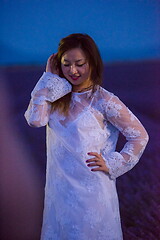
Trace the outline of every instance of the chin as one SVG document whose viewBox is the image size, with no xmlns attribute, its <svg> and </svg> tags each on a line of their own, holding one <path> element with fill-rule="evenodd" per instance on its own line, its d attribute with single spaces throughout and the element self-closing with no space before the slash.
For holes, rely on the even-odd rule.
<svg viewBox="0 0 160 240">
<path fill-rule="evenodd" d="M 72 81 L 74 80 L 66 79 L 73 85 L 80 85 L 82 83 L 78 81 Z"/>
<path fill-rule="evenodd" d="M 78 83 L 75 82 L 71 84 L 77 86 L 81 84 L 81 83 L 76 82 Z"/>
</svg>

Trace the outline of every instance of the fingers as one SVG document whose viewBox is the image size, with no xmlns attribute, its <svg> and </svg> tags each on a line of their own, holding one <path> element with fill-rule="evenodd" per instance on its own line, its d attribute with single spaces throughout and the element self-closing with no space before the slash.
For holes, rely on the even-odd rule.
<svg viewBox="0 0 160 240">
<path fill-rule="evenodd" d="M 88 167 L 95 166 L 102 166 L 102 162 L 100 161 L 95 161 L 97 162 L 87 164 Z"/>
<path fill-rule="evenodd" d="M 100 154 L 99 154 L 96 152 L 89 152 L 88 155 L 99 157 L 102 155 Z"/>
<path fill-rule="evenodd" d="M 89 163 L 87 162 L 91 162 L 95 161 L 96 162 L 100 160 L 97 158 L 89 158 L 91 159 L 87 159 L 86 162 Z"/>
<path fill-rule="evenodd" d="M 88 163 L 87 166 L 90 167 L 95 167 L 90 170 L 92 171 L 105 171 L 103 172 L 108 173 L 108 171 L 109 171 L 103 158 L 101 154 L 99 154 L 96 152 L 92 152 L 88 153 L 88 155 L 93 156 L 95 157 L 86 160 L 86 163 Z M 97 169 L 96 167 L 97 165 Z"/>
<path fill-rule="evenodd" d="M 49 63 L 52 58 L 54 58 L 55 54 L 51 54 L 53 55 L 50 55 L 47 61 Z"/>
<path fill-rule="evenodd" d="M 103 167 L 100 167 L 96 168 L 92 168 L 91 171 L 104 171 L 104 168 Z"/>
<path fill-rule="evenodd" d="M 57 54 L 58 53 L 55 53 L 53 54 L 48 58 L 46 68 L 46 72 L 51 72 L 55 74 L 58 74 L 58 71 L 54 65 L 55 65 L 54 60 L 54 59 Z"/>
<path fill-rule="evenodd" d="M 102 155 L 96 154 L 98 157 L 93 158 L 85 160 L 87 161 L 85 162 L 89 164 L 87 164 L 88 167 L 95 166 L 102 166 L 104 163 L 104 161 L 102 157 L 100 156 Z"/>
<path fill-rule="evenodd" d="M 94 162 L 104 162 L 104 160 L 101 155 L 102 154 L 98 154 L 97 152 L 92 152 L 90 153 L 87 154 L 91 156 L 96 156 L 92 158 L 86 160 L 87 163 Z"/>
<path fill-rule="evenodd" d="M 51 55 L 50 56 L 48 59 L 48 60 L 51 59 L 51 58 L 56 56 L 57 54 L 58 53 L 54 53 Z"/>
</svg>

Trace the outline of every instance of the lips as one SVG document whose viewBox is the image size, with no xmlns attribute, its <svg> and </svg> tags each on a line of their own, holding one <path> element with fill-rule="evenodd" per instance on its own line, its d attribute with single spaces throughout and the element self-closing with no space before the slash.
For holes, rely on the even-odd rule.
<svg viewBox="0 0 160 240">
<path fill-rule="evenodd" d="M 75 81 L 79 79 L 78 78 L 81 76 L 70 76 L 72 79 L 73 80 Z"/>
</svg>

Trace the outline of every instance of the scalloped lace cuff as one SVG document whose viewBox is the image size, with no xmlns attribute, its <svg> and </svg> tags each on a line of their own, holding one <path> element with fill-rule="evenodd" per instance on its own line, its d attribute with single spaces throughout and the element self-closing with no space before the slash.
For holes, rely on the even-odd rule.
<svg viewBox="0 0 160 240">
<path fill-rule="evenodd" d="M 109 154 L 109 157 L 108 155 L 106 159 L 105 157 L 106 164 L 109 170 L 109 174 L 111 179 L 113 180 L 117 178 L 119 176 L 123 174 L 124 166 L 125 168 L 124 163 L 125 161 L 122 155 L 118 152 L 113 152 Z"/>
<path fill-rule="evenodd" d="M 35 98 L 40 97 L 35 95 L 39 95 L 38 92 L 46 90 L 45 91 L 45 100 L 52 102 L 56 101 L 57 100 L 72 91 L 72 85 L 64 78 L 59 77 L 57 74 L 53 74 L 49 72 L 44 72 L 39 81 L 38 81 L 31 94 L 32 98 Z"/>
</svg>

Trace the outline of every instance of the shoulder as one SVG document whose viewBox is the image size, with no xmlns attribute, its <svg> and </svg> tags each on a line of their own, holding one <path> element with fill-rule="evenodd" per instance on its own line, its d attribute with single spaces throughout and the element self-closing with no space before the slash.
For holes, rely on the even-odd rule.
<svg viewBox="0 0 160 240">
<path fill-rule="evenodd" d="M 123 102 L 120 100 L 118 96 L 117 96 L 113 93 L 107 90 L 100 86 L 97 90 L 96 93 L 97 94 L 96 97 L 97 104 L 101 106 L 101 107 L 105 112 L 109 110 L 107 109 L 120 109 L 124 106 L 125 106 Z"/>
<path fill-rule="evenodd" d="M 111 92 L 100 86 L 97 88 L 96 94 L 98 99 L 102 101 L 107 102 L 113 98 L 114 97 L 116 97 L 114 93 Z"/>
<path fill-rule="evenodd" d="M 115 95 L 111 92 L 110 92 L 102 87 L 100 86 L 99 85 L 94 93 L 94 99 L 92 105 L 92 106 L 103 114 L 105 114 L 107 108 L 109 103 L 111 100 Z"/>
</svg>

